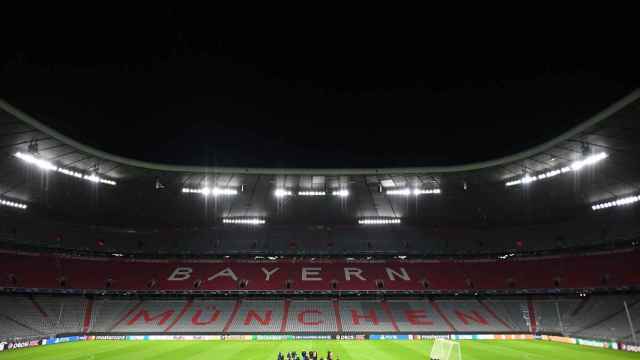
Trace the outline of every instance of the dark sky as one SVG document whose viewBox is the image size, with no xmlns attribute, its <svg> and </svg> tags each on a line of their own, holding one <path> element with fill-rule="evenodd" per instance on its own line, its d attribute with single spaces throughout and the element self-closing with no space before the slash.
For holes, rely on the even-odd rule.
<svg viewBox="0 0 640 360">
<path fill-rule="evenodd" d="M 489 30 L 484 24 L 433 24 L 409 28 L 382 23 L 346 29 L 326 23 L 311 30 L 297 25 L 278 30 L 248 22 L 216 27 L 214 17 L 160 7 L 151 13 L 97 12 L 92 16 L 57 18 L 59 26 L 50 27 L 33 19 L 34 26 L 10 34 L 1 63 L 0 94 L 26 112 L 79 141 L 122 156 L 158 162 L 239 166 L 292 167 L 373 167 L 458 164 L 504 156 L 547 140 L 590 116 L 639 86 L 638 58 L 626 40 L 597 31 L 590 33 L 578 27 L 565 32 L 532 27 L 497 26 Z"/>
</svg>

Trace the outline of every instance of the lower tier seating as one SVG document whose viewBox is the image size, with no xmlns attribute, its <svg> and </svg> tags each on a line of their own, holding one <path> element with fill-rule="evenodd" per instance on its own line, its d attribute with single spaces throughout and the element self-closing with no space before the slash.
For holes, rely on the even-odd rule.
<svg viewBox="0 0 640 360">
<path fill-rule="evenodd" d="M 533 298 L 517 297 L 478 297 L 425 299 L 421 298 L 396 299 L 322 299 L 312 298 L 276 299 L 272 298 L 222 299 L 134 299 L 99 297 L 95 299 L 77 296 L 17 296 L 1 295 L 0 300 L 0 338 L 15 338 L 56 334 L 89 333 L 334 333 L 392 333 L 399 332 L 418 333 L 552 333 L 578 337 L 622 340 L 632 337 L 624 305 L 627 304 L 636 329 L 640 327 L 640 295 L 597 295 L 571 298 L 565 297 L 537 296 Z"/>
</svg>

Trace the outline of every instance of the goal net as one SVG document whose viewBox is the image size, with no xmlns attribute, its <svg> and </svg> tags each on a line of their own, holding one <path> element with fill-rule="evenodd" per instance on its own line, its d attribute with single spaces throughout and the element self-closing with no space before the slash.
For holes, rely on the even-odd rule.
<svg viewBox="0 0 640 360">
<path fill-rule="evenodd" d="M 451 359 L 456 360 L 460 360 L 462 359 L 461 355 L 460 344 L 459 342 L 449 340 L 441 339 L 435 339 L 430 355 L 430 360 L 447 360 Z"/>
</svg>

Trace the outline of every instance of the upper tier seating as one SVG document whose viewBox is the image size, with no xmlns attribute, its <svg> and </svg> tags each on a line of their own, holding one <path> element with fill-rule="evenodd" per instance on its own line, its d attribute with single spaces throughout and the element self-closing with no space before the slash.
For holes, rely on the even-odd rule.
<svg viewBox="0 0 640 360">
<path fill-rule="evenodd" d="M 593 255 L 533 258 L 515 258 L 507 260 L 488 260 L 396 261 L 378 262 L 356 261 L 293 261 L 289 260 L 267 261 L 251 261 L 235 260 L 213 261 L 129 260 L 113 258 L 74 258 L 45 255 L 0 253 L 0 287 L 18 288 L 113 290 L 173 290 L 177 291 L 214 290 L 246 290 L 263 291 L 267 290 L 376 291 L 406 291 L 437 290 L 455 292 L 461 290 L 469 291 L 502 289 L 601 288 L 615 288 L 640 285 L 640 276 L 636 264 L 640 263 L 640 252 L 629 251 Z"/>
<path fill-rule="evenodd" d="M 229 225 L 212 228 L 160 228 L 138 229 L 62 223 L 34 215 L 6 216 L 0 219 L 0 242 L 35 245 L 55 248 L 123 253 L 222 254 L 287 254 L 291 255 L 308 254 L 326 255 L 398 253 L 412 255 L 502 253 L 515 249 L 526 251 L 537 251 L 580 246 L 609 245 L 617 241 L 636 239 L 640 236 L 640 222 L 635 211 L 616 214 L 615 219 L 599 214 L 591 214 L 564 222 L 526 226 L 504 226 L 489 228 L 443 226 L 423 228 L 401 225 L 385 228 L 371 228 L 351 225 L 329 226 L 284 226 L 270 225 L 251 228 Z"/>
</svg>

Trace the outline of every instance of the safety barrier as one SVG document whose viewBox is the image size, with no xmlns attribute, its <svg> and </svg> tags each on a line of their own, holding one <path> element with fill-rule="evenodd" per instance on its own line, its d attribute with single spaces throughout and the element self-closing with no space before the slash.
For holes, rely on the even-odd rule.
<svg viewBox="0 0 640 360">
<path fill-rule="evenodd" d="M 61 336 L 46 338 L 0 342 L 0 352 L 41 346 L 75 342 L 80 341 L 214 341 L 268 341 L 301 340 L 391 340 L 397 341 L 408 340 L 431 340 L 435 339 L 466 340 L 536 340 L 558 342 L 562 343 L 633 352 L 640 352 L 640 346 L 622 343 L 560 336 L 519 334 L 462 334 L 440 335 L 405 334 L 354 334 L 344 335 L 340 334 L 324 335 L 270 335 L 257 334 L 253 335 L 132 335 L 124 336 L 112 335 L 90 336 Z"/>
</svg>

